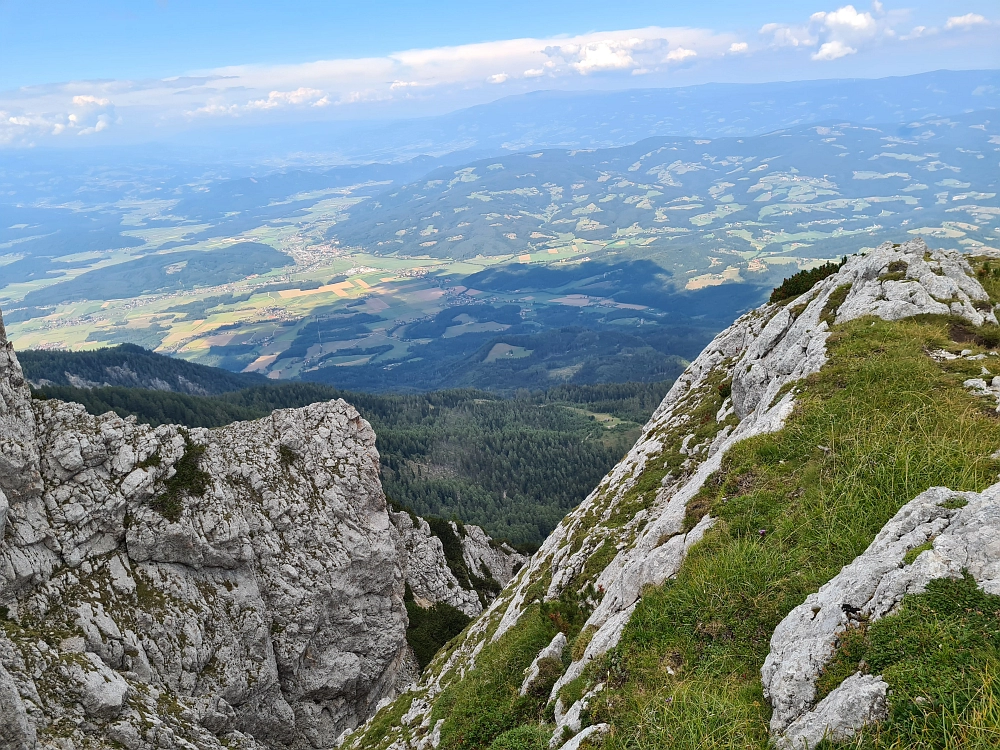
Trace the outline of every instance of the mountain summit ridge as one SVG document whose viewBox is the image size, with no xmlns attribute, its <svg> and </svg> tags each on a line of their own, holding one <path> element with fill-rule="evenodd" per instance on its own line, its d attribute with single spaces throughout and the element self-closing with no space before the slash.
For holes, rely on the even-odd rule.
<svg viewBox="0 0 1000 750">
<path fill-rule="evenodd" d="M 636 624 L 645 599 L 683 573 L 687 557 L 731 531 L 738 518 L 715 516 L 731 497 L 711 498 L 727 485 L 734 452 L 785 430 L 810 386 L 830 362 L 829 344 L 835 329 L 863 330 L 864 321 L 951 320 L 955 327 L 996 329 L 997 321 L 990 298 L 965 256 L 955 251 L 931 251 L 921 239 L 898 245 L 887 243 L 863 256 L 850 257 L 841 269 L 792 301 L 765 305 L 741 317 L 711 343 L 676 382 L 630 452 L 583 503 L 570 513 L 489 609 L 429 667 L 418 686 L 348 740 L 351 748 L 565 747 L 618 747 L 620 738 L 642 736 L 642 724 L 615 725 L 616 695 L 627 689 L 629 652 L 616 648 L 629 628 L 645 627 L 646 635 L 693 627 L 695 623 Z M 805 679 L 793 660 L 783 673 L 781 632 L 793 631 L 789 642 L 795 644 L 802 635 L 782 622 L 756 694 L 773 702 L 770 739 L 785 747 L 811 747 L 824 738 L 843 740 L 886 715 L 886 681 L 864 674 L 845 680 L 816 706 L 816 680 L 838 653 L 834 644 L 852 624 L 850 599 L 829 629 Z M 932 579 L 961 577 L 962 564 L 946 561 L 934 543 L 935 566 L 928 566 L 929 552 L 918 558 L 925 572 L 887 590 L 878 586 L 858 605 L 881 615 L 896 612 L 904 595 L 921 593 Z M 995 486 L 975 497 L 943 489 L 896 499 L 880 541 L 891 534 L 892 516 L 957 497 L 994 524 L 998 509 Z M 495 675 L 498 661 L 512 671 L 521 658 L 534 673 L 549 653 L 548 681 L 539 679 L 534 711 L 524 701 L 504 702 L 513 683 Z M 966 540 L 960 547 L 977 584 L 988 594 L 995 588 L 997 548 Z M 934 537 L 934 524 L 894 545 L 891 566 L 902 567 L 902 557 Z M 491 720 L 471 716 L 462 694 L 477 691 L 493 700 Z M 665 680 L 695 668 L 681 654 L 659 654 Z M 700 621 L 695 632 L 711 641 L 739 624 Z M 975 368 L 987 356 L 964 352 L 947 356 Z M 735 476 L 735 501 L 748 493 L 752 478 Z M 968 525 L 961 511 L 937 511 L 935 516 Z M 769 528 L 742 532 L 763 544 L 769 539 Z M 765 720 L 754 731 L 762 747 L 768 742 Z M 569 647 L 556 656 L 559 635 L 569 639 Z M 834 456 L 835 447 L 818 445 L 819 456 Z M 789 689 L 781 674 L 798 674 Z M 525 721 L 536 710 L 543 723 Z M 874 541 L 869 556 L 886 543 Z M 837 333 L 840 347 L 848 334 Z M 638 742 L 637 747 L 666 747 Z"/>
</svg>

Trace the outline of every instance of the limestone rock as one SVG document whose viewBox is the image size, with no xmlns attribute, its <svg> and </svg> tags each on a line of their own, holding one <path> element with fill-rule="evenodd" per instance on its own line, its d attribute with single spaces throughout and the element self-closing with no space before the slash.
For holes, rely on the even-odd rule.
<svg viewBox="0 0 1000 750">
<path fill-rule="evenodd" d="M 813 708 L 819 674 L 832 657 L 837 636 L 858 620 L 872 622 L 894 612 L 906 594 L 922 592 L 930 581 L 939 578 L 960 578 L 966 570 L 987 593 L 1000 594 L 1000 483 L 980 493 L 956 492 L 940 487 L 930 488 L 905 505 L 886 525 L 864 552 L 781 621 L 772 636 L 770 652 L 761 671 L 764 691 L 773 708 L 771 730 L 777 737 L 791 732 L 790 726 L 810 726 L 812 732 L 824 720 L 819 707 Z M 855 724 L 877 708 L 877 692 L 862 693 L 875 702 L 866 709 L 858 696 L 837 706 L 838 717 L 850 707 L 857 712 Z M 931 541 L 932 547 L 918 555 L 911 565 L 905 564 L 906 553 Z"/>
<path fill-rule="evenodd" d="M 81 664 L 75 663 L 68 668 L 73 680 L 80 686 L 80 701 L 89 716 L 99 719 L 113 719 L 121 712 L 129 691 L 128 684 L 123 677 L 109 667 L 95 653 L 85 653 Z"/>
<path fill-rule="evenodd" d="M 559 660 L 568 642 L 564 633 L 559 632 L 553 638 L 549 645 L 542 649 L 529 666 L 525 673 L 525 677 L 519 690 L 519 694 L 524 696 L 538 677 L 540 673 L 540 663 L 546 659 L 552 659 Z"/>
<path fill-rule="evenodd" d="M 398 531 L 401 560 L 406 560 L 403 574 L 413 593 L 416 603 L 426 608 L 437 602 L 445 602 L 472 617 L 478 614 L 483 610 L 478 595 L 474 590 L 464 589 L 445 562 L 442 540 L 433 535 L 428 524 L 424 519 L 404 513 L 391 513 L 392 521 Z"/>
<path fill-rule="evenodd" d="M 390 516 L 381 487 L 374 432 L 353 407 L 341 400 L 273 412 L 269 417 L 213 430 L 146 426 L 110 413 L 94 418 L 78 404 L 33 400 L 0 321 L 0 532 L 0 603 L 9 619 L 0 630 L 0 746 L 29 748 L 58 732 L 73 746 L 114 741 L 128 748 L 305 748 L 334 746 L 342 734 L 366 720 L 380 703 L 399 694 L 416 677 L 415 662 L 405 640 L 404 571 L 412 571 L 429 602 L 454 601 L 477 613 L 482 606 L 476 592 L 452 589 L 440 542 L 419 522 L 407 530 L 398 513 Z M 482 530 L 468 526 L 465 558 L 505 582 L 520 557 L 492 544 Z"/>
<path fill-rule="evenodd" d="M 584 742 L 589 740 L 593 743 L 598 744 L 601 738 L 610 732 L 610 725 L 604 723 L 600 723 L 585 728 L 578 733 L 561 746 L 561 750 L 578 750 L 582 747 Z"/>
<path fill-rule="evenodd" d="M 775 743 L 780 750 L 809 750 L 817 747 L 823 739 L 835 742 L 847 740 L 865 726 L 883 720 L 888 717 L 887 700 L 888 685 L 879 677 L 857 673 L 845 680 L 810 711 L 793 722 Z"/>
<path fill-rule="evenodd" d="M 588 707 L 591 700 L 604 688 L 604 684 L 599 684 L 589 691 L 578 700 L 561 716 L 557 715 L 557 724 L 549 744 L 550 750 L 563 746 L 564 738 L 567 734 L 578 737 L 581 732 L 583 711 Z"/>
<path fill-rule="evenodd" d="M 389 514 L 399 536 L 399 551 L 404 577 L 419 605 L 428 607 L 437 602 L 447 603 L 471 617 L 478 615 L 483 610 L 483 602 L 492 601 L 492 596 L 481 595 L 473 588 L 467 588 L 458 579 L 448 565 L 441 540 L 433 534 L 427 521 L 404 511 Z M 502 588 L 527 558 L 505 544 L 497 544 L 478 526 L 467 524 L 460 528 L 453 521 L 450 526 L 462 549 L 463 561 L 468 571 L 481 578 L 495 580 Z"/>
<path fill-rule="evenodd" d="M 36 745 L 36 734 L 33 726 L 30 722 L 16 684 L 11 676 L 0 662 L 0 748 L 7 750 L 32 750 Z"/>
</svg>

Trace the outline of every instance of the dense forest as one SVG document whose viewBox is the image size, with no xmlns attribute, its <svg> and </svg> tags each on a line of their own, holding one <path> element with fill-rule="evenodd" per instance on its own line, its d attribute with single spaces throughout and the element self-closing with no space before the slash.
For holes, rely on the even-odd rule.
<svg viewBox="0 0 1000 750">
<path fill-rule="evenodd" d="M 35 390 L 36 397 L 80 402 L 94 415 L 112 411 L 154 425 L 170 422 L 195 427 L 218 427 L 234 421 L 264 417 L 274 409 L 298 407 L 322 400 L 343 398 L 357 408 L 376 430 L 384 489 L 394 502 L 423 516 L 453 518 L 483 526 L 493 536 L 530 549 L 538 545 L 572 506 L 578 504 L 633 444 L 641 428 L 666 393 L 669 382 L 590 385 L 565 385 L 544 391 L 519 391 L 507 397 L 474 390 L 454 390 L 402 395 L 354 393 L 312 383 L 266 384 L 212 396 L 123 387 L 81 388 L 49 385 Z"/>
<path fill-rule="evenodd" d="M 262 375 L 230 372 L 222 369 L 189 362 L 155 353 L 135 344 L 123 344 L 116 346 L 89 351 L 25 350 L 17 353 L 26 378 L 35 386 L 120 386 L 128 388 L 143 388 L 203 395 L 219 394 L 267 382 Z"/>
</svg>

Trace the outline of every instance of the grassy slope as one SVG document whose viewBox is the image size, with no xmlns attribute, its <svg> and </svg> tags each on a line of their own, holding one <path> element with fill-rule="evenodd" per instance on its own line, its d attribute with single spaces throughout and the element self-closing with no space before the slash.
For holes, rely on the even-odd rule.
<svg viewBox="0 0 1000 750">
<path fill-rule="evenodd" d="M 861 552 L 900 507 L 929 486 L 942 485 L 965 490 L 980 490 L 994 482 L 998 466 L 989 456 L 1000 442 L 1000 422 L 988 405 L 964 392 L 962 379 L 980 374 L 979 363 L 937 364 L 924 349 L 957 346 L 948 340 L 948 321 L 929 319 L 889 322 L 867 319 L 845 325 L 829 340 L 831 362 L 804 386 L 796 412 L 782 431 L 738 444 L 702 493 L 702 504 L 722 521 L 690 555 L 677 578 L 645 595 L 619 646 L 594 673 L 602 672 L 613 686 L 593 712 L 594 718 L 611 721 L 617 730 L 608 748 L 766 748 L 769 708 L 761 693 L 760 672 L 774 627 L 793 608 Z M 941 682 L 955 666 L 933 652 L 903 652 L 875 661 L 894 687 L 892 720 L 870 741 L 877 747 L 943 747 L 934 731 L 925 745 L 909 716 L 908 673 L 930 669 Z M 995 646 L 969 645 L 986 664 L 1000 667 Z M 933 726 L 945 709 L 931 699 L 919 711 Z M 898 617 L 927 606 L 914 596 Z M 947 606 L 937 615 L 947 621 L 963 614 Z M 871 629 L 888 631 L 895 617 Z M 959 713 L 968 693 L 955 695 Z M 964 680 L 977 681 L 976 673 L 966 672 Z"/>
<path fill-rule="evenodd" d="M 790 610 L 860 553 L 901 506 L 932 485 L 979 491 L 995 481 L 999 465 L 990 455 L 1000 443 L 1000 422 L 992 406 L 965 392 L 961 381 L 979 375 L 982 363 L 1000 375 L 1000 360 L 936 362 L 925 353 L 940 346 L 955 351 L 977 345 L 952 341 L 953 323 L 940 317 L 892 322 L 866 319 L 839 326 L 829 340 L 830 363 L 802 385 L 797 409 L 782 431 L 739 443 L 690 507 L 689 523 L 708 510 L 721 521 L 690 554 L 676 579 L 647 591 L 619 646 L 587 669 L 584 679 L 563 689 L 567 703 L 580 695 L 587 685 L 605 681 L 609 686 L 591 706 L 587 722 L 608 721 L 615 730 L 603 743 L 608 748 L 767 748 L 770 709 L 762 694 L 760 672 L 774 627 Z M 1000 598 L 983 595 L 966 582 L 941 582 L 925 595 L 907 598 L 901 612 L 845 639 L 844 650 L 829 670 L 850 673 L 863 661 L 886 677 L 893 689 L 891 720 L 858 740 L 862 747 L 996 747 L 1000 688 L 993 680 L 1000 669 L 996 614 Z M 474 671 L 449 685 L 435 703 L 434 721 L 443 718 L 441 748 L 505 747 L 512 729 L 552 719 L 544 697 L 517 699 L 521 672 L 558 627 L 569 633 L 574 651 L 582 651 L 588 636 L 578 625 L 588 608 L 566 600 L 541 607 L 532 604 L 515 629 L 483 649 Z M 676 460 L 672 436 L 665 436 L 665 450 L 650 461 L 622 505 L 645 506 L 645 488 L 654 488 Z M 697 411 L 714 413 L 720 395 L 706 388 Z M 387 712 L 373 722 L 388 739 L 391 718 Z M 516 747 L 544 747 L 535 735 Z M 449 652 L 447 648 L 429 668 L 439 671 Z M 608 559 L 578 582 L 593 581 Z M 356 747 L 380 747 L 367 734 Z M 540 594 L 548 583 L 544 571 L 535 586 Z M 906 649 L 894 647 L 904 635 L 908 638 Z"/>
</svg>

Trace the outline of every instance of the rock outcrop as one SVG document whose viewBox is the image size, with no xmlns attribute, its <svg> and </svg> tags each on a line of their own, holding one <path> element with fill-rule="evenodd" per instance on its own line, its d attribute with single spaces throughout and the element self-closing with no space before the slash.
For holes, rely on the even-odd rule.
<svg viewBox="0 0 1000 750">
<path fill-rule="evenodd" d="M 813 708 L 817 679 L 834 654 L 834 643 L 845 630 L 862 622 L 870 624 L 895 611 L 906 594 L 922 593 L 931 579 L 960 578 L 968 572 L 987 593 L 1000 594 L 1000 483 L 980 493 L 956 492 L 940 487 L 930 488 L 908 503 L 889 521 L 866 551 L 782 620 L 771 639 L 771 650 L 762 670 L 763 688 L 773 707 L 771 727 L 780 747 L 801 750 L 816 746 L 827 734 L 834 740 L 849 737 L 864 725 L 885 715 L 887 684 L 878 676 L 858 674 L 844 682 Z M 907 553 L 929 544 L 909 565 L 906 561 Z"/>
<path fill-rule="evenodd" d="M 486 592 L 479 593 L 471 581 L 461 581 L 449 565 L 441 563 L 446 560 L 443 541 L 432 532 L 427 520 L 403 512 L 391 513 L 392 520 L 398 532 L 403 574 L 418 604 L 427 607 L 438 602 L 447 603 L 471 617 L 478 615 L 487 601 Z M 510 580 L 526 559 L 505 543 L 496 543 L 478 526 L 447 522 L 451 537 L 461 548 L 462 561 L 465 570 L 460 572 L 465 579 L 471 574 L 485 581 L 491 581 L 498 587 Z"/>
<path fill-rule="evenodd" d="M 482 607 L 477 593 L 463 589 L 448 568 L 440 543 L 421 522 L 407 530 L 398 513 L 390 515 L 379 481 L 375 434 L 354 408 L 341 400 L 274 412 L 270 417 L 215 430 L 151 427 L 115 415 L 91 416 L 79 404 L 33 400 L 0 321 L 0 747 L 255 748 L 329 747 L 415 678 L 414 662 L 406 642 L 405 581 L 416 590 L 427 580 L 446 583 L 420 589 L 429 602 L 451 601 L 473 613 Z M 469 561 L 504 584 L 519 557 L 468 526 L 463 550 Z"/>
<path fill-rule="evenodd" d="M 561 719 L 580 716 L 589 693 L 570 706 L 561 705 L 561 690 L 583 675 L 586 665 L 616 646 L 646 586 L 659 585 L 678 573 L 689 551 L 716 522 L 709 514 L 690 525 L 689 505 L 735 444 L 753 436 L 780 430 L 795 406 L 796 385 L 826 364 L 829 326 L 872 314 L 890 321 L 927 313 L 958 316 L 974 326 L 997 322 L 989 298 L 960 252 L 931 250 L 917 238 L 901 245 L 885 244 L 867 254 L 850 257 L 841 269 L 788 305 L 767 304 L 747 314 L 715 338 L 678 379 L 646 425 L 638 442 L 581 505 L 569 513 L 507 589 L 465 633 L 463 641 L 446 659 L 432 665 L 417 688 L 407 720 L 380 745 L 399 749 L 424 747 L 435 697 L 449 684 L 475 669 L 480 653 L 512 631 L 534 602 L 553 602 L 568 593 L 591 611 L 579 637 L 584 639 L 550 693 L 558 729 L 551 747 L 575 747 L 589 728 L 566 740 L 563 727 L 575 733 L 581 725 Z M 775 704 L 775 738 L 784 743 L 782 732 L 801 718 L 804 736 L 821 738 L 828 724 L 859 726 L 880 716 L 885 706 L 884 682 L 861 674 L 812 709 L 815 692 L 803 687 L 815 677 L 815 665 L 828 657 L 832 635 L 839 622 L 830 606 L 830 626 L 812 640 L 797 639 L 791 625 L 787 643 L 776 633 L 775 663 L 765 669 L 765 684 Z M 914 570 L 891 583 L 874 580 L 899 596 L 920 586 Z M 801 674 L 794 664 L 784 673 L 782 648 L 802 650 L 800 661 L 814 665 Z M 670 467 L 654 487 L 647 484 L 647 469 L 653 463 Z M 933 522 L 945 529 L 945 510 L 937 509 Z M 723 394 L 722 407 L 705 413 L 705 404 L 716 403 Z M 366 747 L 364 733 L 358 733 L 354 747 Z M 896 558 L 879 576 L 900 564 Z M 857 606 L 875 597 L 875 588 Z"/>
</svg>

